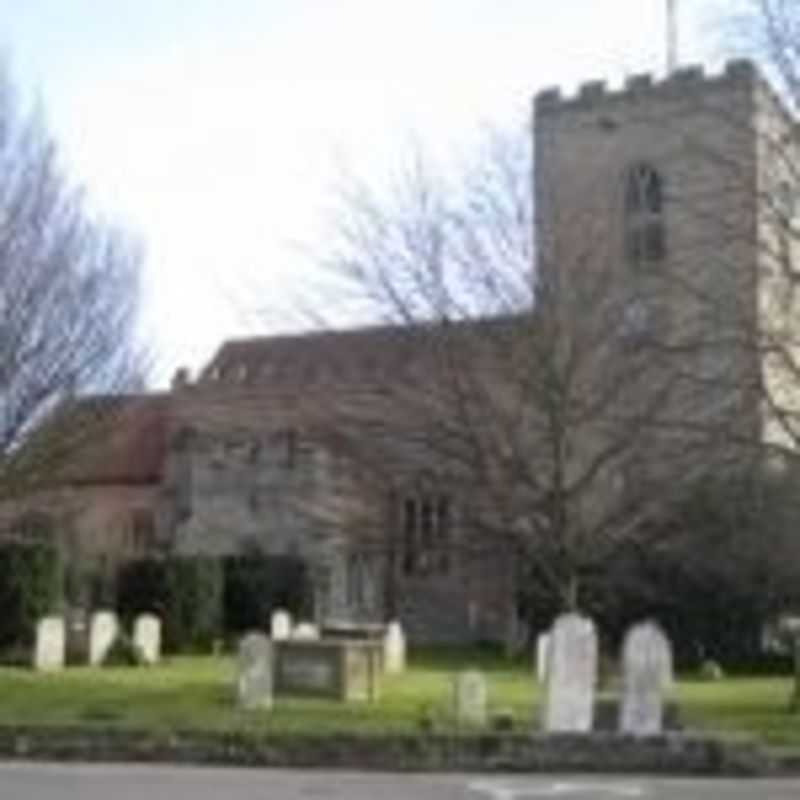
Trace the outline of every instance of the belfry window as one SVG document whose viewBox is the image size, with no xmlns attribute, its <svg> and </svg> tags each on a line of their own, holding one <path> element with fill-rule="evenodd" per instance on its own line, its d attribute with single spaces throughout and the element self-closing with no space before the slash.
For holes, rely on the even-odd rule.
<svg viewBox="0 0 800 800">
<path fill-rule="evenodd" d="M 664 196 L 663 181 L 658 171 L 648 164 L 639 164 L 632 167 L 626 175 L 624 203 L 625 221 L 625 253 L 628 263 L 637 268 L 664 260 L 666 253 L 666 247 L 663 212 L 664 208 Z"/>
</svg>

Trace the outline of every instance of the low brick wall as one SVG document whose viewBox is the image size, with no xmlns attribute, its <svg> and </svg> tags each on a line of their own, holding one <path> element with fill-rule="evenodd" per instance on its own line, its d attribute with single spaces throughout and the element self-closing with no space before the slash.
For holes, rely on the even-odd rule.
<svg viewBox="0 0 800 800">
<path fill-rule="evenodd" d="M 587 735 L 397 735 L 365 736 L 342 735 L 318 737 L 280 734 L 182 732 L 178 733 L 141 732 L 97 727 L 28 727 L 0 726 L 0 757 L 46 760 L 162 762 L 243 766 L 352 768 L 391 771 L 466 771 L 543 772 L 572 771 L 591 772 L 728 775 L 762 775 L 773 771 L 775 765 L 755 740 L 718 738 L 698 735 L 673 734 L 641 739 L 602 733 Z"/>
</svg>

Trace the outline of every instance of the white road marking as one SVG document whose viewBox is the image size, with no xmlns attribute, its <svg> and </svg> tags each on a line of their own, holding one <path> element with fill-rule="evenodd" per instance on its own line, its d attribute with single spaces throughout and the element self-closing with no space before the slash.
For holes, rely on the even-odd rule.
<svg viewBox="0 0 800 800">
<path fill-rule="evenodd" d="M 604 795 L 612 797 L 628 798 L 647 797 L 648 791 L 643 785 L 630 783 L 552 782 L 537 782 L 533 783 L 482 780 L 469 783 L 467 787 L 470 791 L 487 795 L 493 800 L 514 800 L 518 798 L 555 797 L 582 795 L 593 797 Z"/>
</svg>

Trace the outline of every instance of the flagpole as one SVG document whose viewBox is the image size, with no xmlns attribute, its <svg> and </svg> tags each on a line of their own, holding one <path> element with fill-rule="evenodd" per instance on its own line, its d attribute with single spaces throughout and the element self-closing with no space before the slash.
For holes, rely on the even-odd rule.
<svg viewBox="0 0 800 800">
<path fill-rule="evenodd" d="M 678 62 L 678 36 L 677 13 L 677 0 L 667 0 L 667 74 L 670 75 L 676 70 Z"/>
</svg>

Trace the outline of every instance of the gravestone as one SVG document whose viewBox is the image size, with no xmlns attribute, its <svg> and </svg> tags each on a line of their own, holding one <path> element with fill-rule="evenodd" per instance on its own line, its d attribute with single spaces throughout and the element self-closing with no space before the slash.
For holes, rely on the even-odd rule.
<svg viewBox="0 0 800 800">
<path fill-rule="evenodd" d="M 274 641 L 282 641 L 290 638 L 292 629 L 292 619 L 291 615 L 287 610 L 279 609 L 272 613 L 271 620 L 271 639 Z"/>
<path fill-rule="evenodd" d="M 487 686 L 485 677 L 481 672 L 474 670 L 457 673 L 454 681 L 455 717 L 458 725 L 485 726 L 487 719 Z"/>
<path fill-rule="evenodd" d="M 61 617 L 49 616 L 40 619 L 37 624 L 36 629 L 33 663 L 34 669 L 38 671 L 54 671 L 63 668 L 65 661 L 65 626 L 64 621 Z"/>
<path fill-rule="evenodd" d="M 267 636 L 259 632 L 252 632 L 243 637 L 239 645 L 237 691 L 237 700 L 239 707 L 249 710 L 258 709 L 271 709 L 273 704 L 273 645 Z"/>
<path fill-rule="evenodd" d="M 118 633 L 118 623 L 116 615 L 110 611 L 96 611 L 91 617 L 89 631 L 89 665 L 96 666 L 102 664 Z"/>
<path fill-rule="evenodd" d="M 292 632 L 291 638 L 296 640 L 311 641 L 320 639 L 320 634 L 318 626 L 309 622 L 301 622 L 297 624 Z"/>
<path fill-rule="evenodd" d="M 597 673 L 597 636 L 593 621 L 576 613 L 560 615 L 555 621 L 551 630 L 547 663 L 547 675 L 543 716 L 544 729 L 548 732 L 588 732 L 592 729 L 594 696 Z"/>
<path fill-rule="evenodd" d="M 546 680 L 547 672 L 547 664 L 550 641 L 550 634 L 546 632 L 541 634 L 537 637 L 536 654 L 536 671 L 537 679 L 541 684 Z"/>
<path fill-rule="evenodd" d="M 392 621 L 387 626 L 383 641 L 384 651 L 383 659 L 384 667 L 384 671 L 389 674 L 398 674 L 405 671 L 406 663 L 406 641 L 402 626 L 398 621 Z"/>
<path fill-rule="evenodd" d="M 153 614 L 141 614 L 135 618 L 133 638 L 134 645 L 139 649 L 145 663 L 150 664 L 156 664 L 160 660 L 161 640 L 161 620 Z"/>
<path fill-rule="evenodd" d="M 640 736 L 659 734 L 663 729 L 664 693 L 672 688 L 673 676 L 672 653 L 669 641 L 659 626 L 651 622 L 645 622 L 632 627 L 626 635 L 623 646 L 623 694 L 619 725 L 622 732 Z"/>
</svg>

